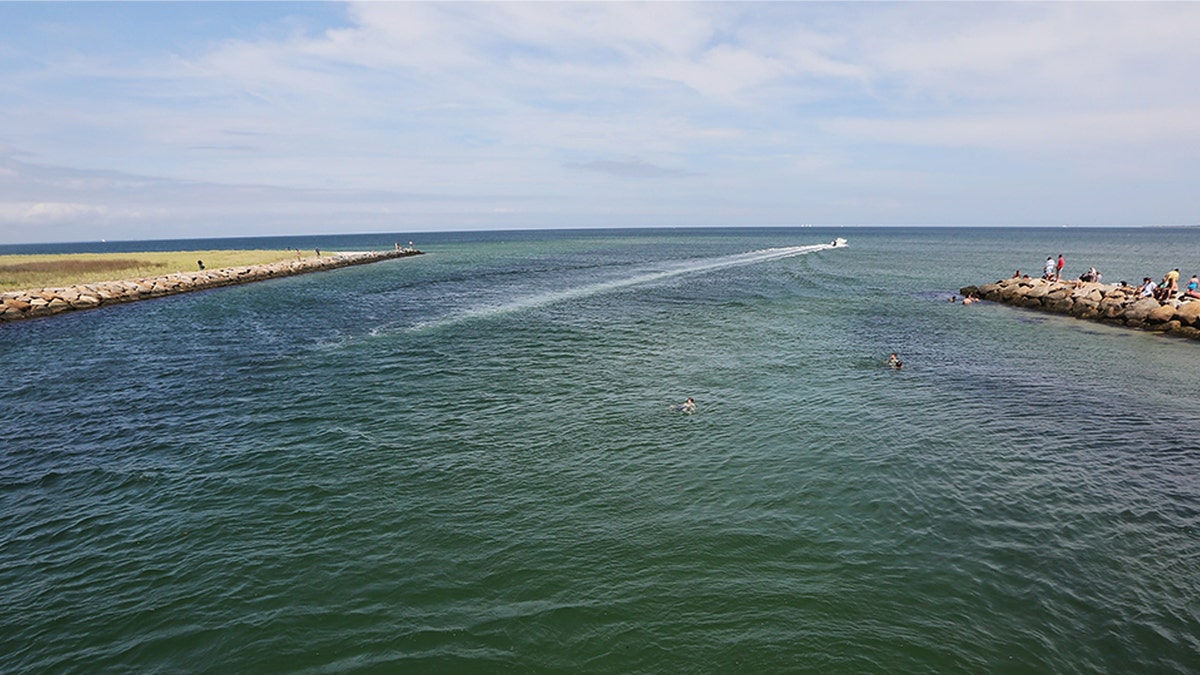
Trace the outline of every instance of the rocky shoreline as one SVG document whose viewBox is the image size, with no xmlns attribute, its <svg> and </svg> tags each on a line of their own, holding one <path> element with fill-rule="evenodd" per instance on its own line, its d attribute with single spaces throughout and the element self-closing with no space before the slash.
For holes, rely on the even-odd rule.
<svg viewBox="0 0 1200 675">
<path fill-rule="evenodd" d="M 0 293 L 0 323 L 49 316 L 69 311 L 81 310 L 140 300 L 327 270 L 422 254 L 419 250 L 409 248 L 378 252 L 340 253 L 268 264 L 176 273 L 144 278 Z"/>
<path fill-rule="evenodd" d="M 1161 301 L 1151 297 L 1141 297 L 1137 288 L 1123 285 L 1068 281 L 1049 281 L 1039 278 L 1015 277 L 994 283 L 965 287 L 959 290 L 964 297 L 972 296 L 1005 304 L 1072 316 L 1078 318 L 1200 340 L 1200 299 L 1173 298 Z"/>
</svg>

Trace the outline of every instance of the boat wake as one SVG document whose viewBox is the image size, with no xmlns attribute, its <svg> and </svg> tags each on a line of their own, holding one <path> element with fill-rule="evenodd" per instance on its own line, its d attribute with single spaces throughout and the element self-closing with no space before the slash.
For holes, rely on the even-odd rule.
<svg viewBox="0 0 1200 675">
<path fill-rule="evenodd" d="M 532 295 L 502 303 L 469 309 L 451 316 L 415 325 L 410 330 L 417 331 L 443 327 L 479 318 L 522 311 L 600 294 L 686 275 L 701 274 L 717 270 L 778 260 L 835 248 L 835 244 L 781 247 L 765 249 L 707 259 L 692 260 L 650 270 L 642 270 L 628 276 L 556 291 Z"/>
</svg>

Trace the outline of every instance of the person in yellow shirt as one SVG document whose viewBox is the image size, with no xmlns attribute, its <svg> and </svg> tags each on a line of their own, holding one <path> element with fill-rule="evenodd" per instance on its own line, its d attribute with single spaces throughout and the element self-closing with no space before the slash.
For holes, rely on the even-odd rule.
<svg viewBox="0 0 1200 675">
<path fill-rule="evenodd" d="M 1179 269 L 1175 268 L 1164 275 L 1162 283 L 1159 289 L 1159 300 L 1165 300 L 1172 299 L 1178 291 L 1178 281 L 1180 274 Z"/>
</svg>

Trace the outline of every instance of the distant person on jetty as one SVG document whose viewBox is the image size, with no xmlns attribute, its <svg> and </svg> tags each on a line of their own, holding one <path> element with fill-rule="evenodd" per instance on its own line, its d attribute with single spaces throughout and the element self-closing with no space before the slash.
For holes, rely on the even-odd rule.
<svg viewBox="0 0 1200 675">
<path fill-rule="evenodd" d="M 1063 269 L 1065 265 L 1065 260 L 1062 254 L 1060 253 L 1056 264 L 1055 281 L 1060 280 Z"/>
<path fill-rule="evenodd" d="M 1194 273 L 1185 288 L 1184 296 L 1191 298 L 1200 298 L 1200 278 Z"/>
<path fill-rule="evenodd" d="M 1101 276 L 1098 270 L 1094 266 L 1090 266 L 1088 271 L 1080 276 L 1080 281 L 1087 282 L 1099 282 Z"/>
<path fill-rule="evenodd" d="M 1044 268 L 1043 280 L 1052 280 L 1055 272 L 1055 262 L 1052 256 L 1048 256 Z"/>
<path fill-rule="evenodd" d="M 1140 292 L 1140 297 L 1155 297 L 1157 287 L 1150 277 L 1144 277 Z"/>
</svg>

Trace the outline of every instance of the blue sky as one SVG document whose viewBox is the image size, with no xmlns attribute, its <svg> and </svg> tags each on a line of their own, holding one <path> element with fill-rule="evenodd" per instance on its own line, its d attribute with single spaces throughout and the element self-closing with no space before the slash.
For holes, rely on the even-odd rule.
<svg viewBox="0 0 1200 675">
<path fill-rule="evenodd" d="M 436 3 L 106 3 L 0 2 L 0 243 L 254 235 L 586 227 L 796 225 L 1129 226 L 1200 223 L 1200 4 L 1196 3 Z"/>
</svg>

